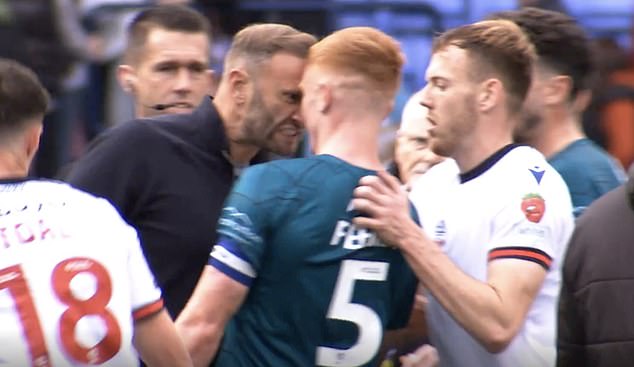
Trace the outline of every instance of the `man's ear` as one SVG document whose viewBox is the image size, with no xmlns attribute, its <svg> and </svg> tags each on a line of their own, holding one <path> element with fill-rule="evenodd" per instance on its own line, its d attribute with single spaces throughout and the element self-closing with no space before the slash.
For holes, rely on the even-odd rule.
<svg viewBox="0 0 634 367">
<path fill-rule="evenodd" d="M 236 104 L 241 105 L 246 103 L 249 99 L 249 90 L 250 78 L 246 71 L 242 69 L 236 68 L 232 68 L 229 72 L 227 79 L 230 91 L 231 96 L 234 100 Z"/>
<path fill-rule="evenodd" d="M 125 92 L 133 94 L 135 93 L 137 80 L 136 73 L 135 69 L 131 65 L 122 64 L 117 67 L 117 74 L 116 72 L 117 79 L 120 85 Z"/>
<path fill-rule="evenodd" d="M 317 108 L 320 113 L 325 114 L 331 109 L 332 105 L 333 98 L 332 93 L 332 89 L 330 85 L 324 82 L 320 82 L 317 86 Z"/>
<path fill-rule="evenodd" d="M 210 69 L 209 69 L 205 71 L 205 77 L 207 80 L 207 94 L 212 96 L 215 95 L 217 88 L 218 81 L 216 79 L 216 74 L 214 70 Z"/>
<path fill-rule="evenodd" d="M 543 93 L 544 103 L 547 105 L 558 105 L 563 104 L 568 102 L 569 97 L 572 90 L 572 80 L 569 76 L 559 75 L 549 77 L 544 86 Z"/>
<path fill-rule="evenodd" d="M 499 104 L 503 102 L 503 86 L 500 80 L 493 78 L 489 78 L 480 83 L 478 90 L 477 99 L 477 105 L 479 110 L 485 112 L 489 111 Z"/>
<path fill-rule="evenodd" d="M 30 124 L 27 128 L 27 131 L 25 135 L 24 146 L 24 150 L 26 153 L 29 164 L 30 166 L 30 163 L 34 157 L 39 147 L 40 139 L 43 129 L 43 123 L 42 125 L 43 116 L 38 118 L 38 122 Z"/>
</svg>

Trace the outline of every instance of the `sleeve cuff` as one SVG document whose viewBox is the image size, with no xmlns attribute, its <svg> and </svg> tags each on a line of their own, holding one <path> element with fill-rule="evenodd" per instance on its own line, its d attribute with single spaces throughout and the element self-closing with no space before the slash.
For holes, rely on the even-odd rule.
<svg viewBox="0 0 634 367">
<path fill-rule="evenodd" d="M 225 241 L 220 241 L 213 249 L 208 260 L 208 264 L 214 267 L 228 276 L 246 286 L 249 287 L 257 275 L 255 270 L 250 263 L 245 260 L 235 246 L 231 246 Z"/>
<path fill-rule="evenodd" d="M 490 250 L 488 256 L 488 260 L 489 262 L 494 260 L 507 258 L 518 259 L 534 262 L 543 267 L 544 269 L 549 270 L 552 263 L 552 257 L 546 253 L 538 249 L 526 247 L 501 247 Z"/>
<path fill-rule="evenodd" d="M 157 313 L 163 309 L 163 299 L 159 299 L 154 302 L 145 305 L 138 308 L 134 310 L 132 315 L 134 321 L 137 321 Z"/>
</svg>

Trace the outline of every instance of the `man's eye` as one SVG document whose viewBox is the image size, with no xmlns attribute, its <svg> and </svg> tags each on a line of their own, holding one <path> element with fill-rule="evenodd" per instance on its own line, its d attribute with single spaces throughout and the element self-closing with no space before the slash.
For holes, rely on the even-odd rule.
<svg viewBox="0 0 634 367">
<path fill-rule="evenodd" d="M 193 73 L 203 73 L 205 70 L 206 69 L 205 66 L 196 64 L 198 65 L 191 65 L 189 68 L 189 70 Z"/>
<path fill-rule="evenodd" d="M 419 149 L 421 149 L 426 148 L 428 143 L 426 138 L 416 138 L 415 137 L 414 142 Z"/>
<path fill-rule="evenodd" d="M 158 66 L 155 70 L 159 72 L 170 72 L 175 70 L 175 67 L 168 65 L 164 65 L 162 66 Z"/>
<path fill-rule="evenodd" d="M 297 92 L 295 93 L 290 93 L 286 94 L 286 98 L 289 103 L 293 104 L 297 104 L 301 102 L 302 97 L 302 93 L 301 92 Z"/>
</svg>

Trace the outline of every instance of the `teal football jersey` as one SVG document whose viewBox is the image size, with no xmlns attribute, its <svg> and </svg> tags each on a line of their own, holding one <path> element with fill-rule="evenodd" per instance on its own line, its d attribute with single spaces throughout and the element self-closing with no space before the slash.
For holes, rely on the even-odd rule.
<svg viewBox="0 0 634 367">
<path fill-rule="evenodd" d="M 250 287 L 249 293 L 240 309 L 228 325 L 214 365 L 221 367 L 268 366 L 358 366 L 375 365 L 384 330 L 406 326 L 410 314 L 417 283 L 415 276 L 398 250 L 385 246 L 372 232 L 352 225 L 352 218 L 357 214 L 351 206 L 352 193 L 360 178 L 377 172 L 353 166 L 333 156 L 321 155 L 308 158 L 276 161 L 251 167 L 243 175 L 226 201 L 218 226 L 219 240 L 211 254 L 209 264 L 236 280 Z"/>
</svg>

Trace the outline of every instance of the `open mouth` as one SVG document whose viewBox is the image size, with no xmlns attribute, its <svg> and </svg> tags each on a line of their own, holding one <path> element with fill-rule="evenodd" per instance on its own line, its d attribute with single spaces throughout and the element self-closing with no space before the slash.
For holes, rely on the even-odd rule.
<svg viewBox="0 0 634 367">
<path fill-rule="evenodd" d="M 293 124 L 285 124 L 280 126 L 277 130 L 278 132 L 287 137 L 295 137 L 299 136 L 302 132 L 301 128 Z"/>
<path fill-rule="evenodd" d="M 177 103 L 168 104 L 173 108 L 185 108 L 189 109 L 194 107 L 191 103 L 185 102 L 175 102 Z"/>
</svg>

